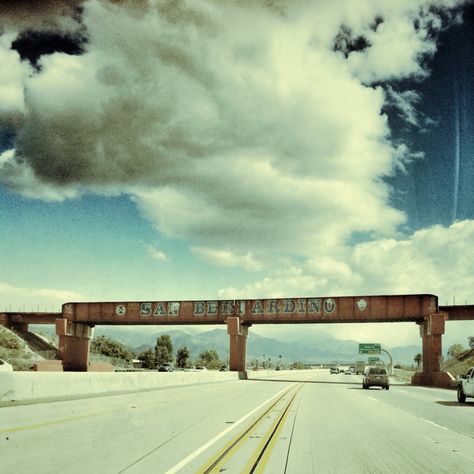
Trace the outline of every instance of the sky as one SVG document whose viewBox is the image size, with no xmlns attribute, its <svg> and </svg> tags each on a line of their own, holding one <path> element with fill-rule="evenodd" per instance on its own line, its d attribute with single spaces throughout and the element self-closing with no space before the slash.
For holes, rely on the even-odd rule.
<svg viewBox="0 0 474 474">
<path fill-rule="evenodd" d="M 438 295 L 440 303 L 474 304 L 474 194 L 474 3 L 462 0 L 393 0 L 336 1 L 231 0 L 131 1 L 93 0 L 89 1 L 9 2 L 0 8 L 0 309 L 58 310 L 65 301 L 122 301 L 432 293 Z M 337 325 L 323 329 L 344 338 L 363 338 L 393 343 L 419 343 L 417 326 Z M 474 332 L 471 322 L 448 327 L 453 340 Z"/>
</svg>

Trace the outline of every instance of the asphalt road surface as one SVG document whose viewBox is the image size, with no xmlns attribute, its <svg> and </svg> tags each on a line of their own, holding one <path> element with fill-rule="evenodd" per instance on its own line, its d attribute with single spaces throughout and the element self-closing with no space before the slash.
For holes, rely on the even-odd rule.
<svg viewBox="0 0 474 474">
<path fill-rule="evenodd" d="M 267 379 L 184 386 L 153 391 L 66 401 L 4 407 L 0 409 L 0 473 L 172 473 L 241 472 L 290 473 L 474 473 L 474 399 L 458 405 L 454 391 L 391 384 L 389 391 L 379 389 L 361 390 L 361 376 L 340 374 L 331 376 L 327 370 L 280 372 Z"/>
</svg>

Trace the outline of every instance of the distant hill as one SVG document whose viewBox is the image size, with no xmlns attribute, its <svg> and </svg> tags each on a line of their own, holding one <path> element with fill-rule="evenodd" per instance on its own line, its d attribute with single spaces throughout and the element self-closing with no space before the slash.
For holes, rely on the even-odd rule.
<svg viewBox="0 0 474 474">
<path fill-rule="evenodd" d="M 261 362 L 264 354 L 266 360 L 269 356 L 274 362 L 280 354 L 284 362 L 302 361 L 308 363 L 319 363 L 332 362 L 347 363 L 364 358 L 358 355 L 358 342 L 351 340 L 341 340 L 328 333 L 320 332 L 286 332 L 282 329 L 272 337 L 265 337 L 251 331 L 247 343 L 247 359 L 249 363 L 257 359 Z M 148 348 L 154 348 L 158 335 L 167 334 L 171 336 L 175 350 L 186 345 L 190 351 L 192 357 L 197 357 L 200 352 L 205 349 L 215 349 L 223 361 L 228 358 L 229 341 L 226 329 L 222 328 L 214 328 L 201 332 L 197 328 L 189 327 L 185 329 L 162 329 L 158 331 L 156 326 L 145 327 L 141 326 L 118 327 L 117 326 L 95 326 L 94 337 L 105 335 L 121 342 L 138 354 Z M 419 345 L 412 345 L 388 348 L 392 355 L 394 364 L 404 364 L 411 365 L 416 354 L 421 352 L 421 340 Z M 34 329 L 54 338 L 54 327 L 35 325 Z"/>
<path fill-rule="evenodd" d="M 303 335 L 297 340 L 284 341 L 279 339 L 266 337 L 251 333 L 247 341 L 247 359 L 249 363 L 257 359 L 261 362 L 264 354 L 267 361 L 269 357 L 274 361 L 281 355 L 284 362 L 300 361 L 308 363 L 319 363 L 330 362 L 349 363 L 362 358 L 358 353 L 358 342 L 351 340 L 340 340 L 329 334 L 323 333 L 306 337 Z M 223 361 L 228 358 L 229 341 L 226 329 L 218 328 L 203 332 L 195 332 L 177 329 L 163 330 L 157 332 L 155 327 L 145 332 L 142 327 L 138 330 L 131 328 L 118 328 L 111 326 L 97 326 L 95 330 L 95 336 L 105 335 L 113 338 L 133 349 L 138 353 L 148 348 L 154 348 L 158 336 L 168 334 L 172 339 L 175 350 L 187 345 L 192 357 L 197 357 L 202 350 L 209 349 L 215 349 Z M 412 364 L 414 356 L 421 351 L 421 346 L 405 346 L 388 349 L 392 354 L 394 363 Z"/>
</svg>

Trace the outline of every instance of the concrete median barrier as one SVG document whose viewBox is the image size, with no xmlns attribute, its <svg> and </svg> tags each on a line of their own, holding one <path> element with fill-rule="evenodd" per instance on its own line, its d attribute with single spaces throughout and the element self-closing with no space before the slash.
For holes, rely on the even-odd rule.
<svg viewBox="0 0 474 474">
<path fill-rule="evenodd" d="M 71 398 L 77 397 L 151 390 L 160 388 L 190 384 L 223 382 L 228 381 L 236 381 L 243 376 L 237 372 L 219 372 L 215 371 L 199 372 L 191 372 L 178 371 L 169 373 L 147 372 L 119 372 L 111 373 L 89 372 L 22 372 L 0 373 L 0 403 L 7 404 L 12 402 L 35 401 L 50 399 Z"/>
</svg>

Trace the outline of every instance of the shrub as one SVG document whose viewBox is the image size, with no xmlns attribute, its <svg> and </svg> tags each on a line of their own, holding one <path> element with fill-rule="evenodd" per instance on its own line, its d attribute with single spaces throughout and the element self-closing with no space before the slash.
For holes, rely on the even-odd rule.
<svg viewBox="0 0 474 474">
<path fill-rule="evenodd" d="M 6 349 L 15 350 L 19 350 L 23 349 L 24 345 L 19 339 L 19 338 L 5 328 L 0 328 L 0 346 Z"/>
</svg>

